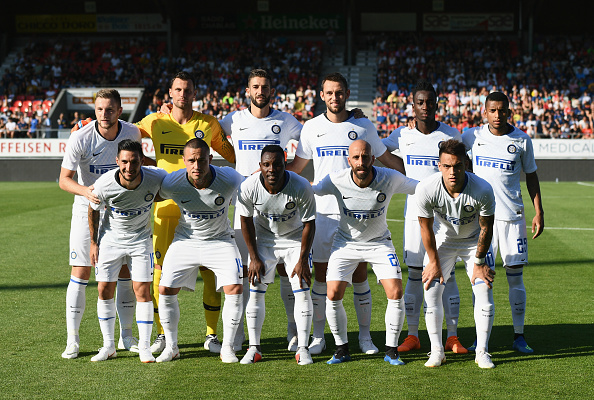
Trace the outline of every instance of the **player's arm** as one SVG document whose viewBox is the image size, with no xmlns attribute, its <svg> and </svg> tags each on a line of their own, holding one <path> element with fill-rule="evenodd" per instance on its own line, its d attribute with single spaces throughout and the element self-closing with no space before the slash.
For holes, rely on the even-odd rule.
<svg viewBox="0 0 594 400">
<path fill-rule="evenodd" d="M 88 199 L 91 203 L 99 204 L 99 200 L 97 196 L 92 191 L 94 187 L 93 185 L 87 187 L 80 184 L 73 179 L 76 171 L 70 170 L 66 168 L 62 167 L 60 172 L 59 181 L 59 187 L 64 190 L 72 194 L 77 195 L 83 196 Z"/>
<path fill-rule="evenodd" d="M 247 217 L 242 215 L 240 218 L 241 220 L 241 229 L 248 251 L 250 257 L 250 261 L 248 269 L 248 280 L 251 284 L 255 284 L 256 280 L 261 283 L 261 275 L 264 275 L 265 271 L 265 265 L 261 260 L 257 251 L 255 227 L 253 221 L 253 217 Z"/>
<path fill-rule="evenodd" d="M 399 157 L 386 150 L 382 155 L 377 158 L 383 165 L 387 167 L 398 171 L 404 175 L 406 175 L 406 172 L 404 166 L 403 160 Z"/>
<path fill-rule="evenodd" d="M 90 204 L 88 207 L 88 220 L 90 235 L 90 258 L 91 264 L 94 268 L 98 260 L 99 249 L 98 246 L 98 236 L 99 216 L 100 214 L 98 210 L 94 210 Z"/>
<path fill-rule="evenodd" d="M 211 145 L 212 149 L 218 153 L 226 160 L 231 163 L 235 163 L 236 159 L 233 145 L 229 141 L 225 133 L 221 127 L 218 121 L 214 120 L 212 128 L 212 134 Z"/>
<path fill-rule="evenodd" d="M 300 288 L 303 288 L 303 281 L 304 279 L 308 286 L 311 286 L 311 272 L 309 262 L 309 257 L 315 233 L 315 220 L 311 220 L 303 223 L 303 226 L 300 255 L 297 264 L 294 268 L 291 278 L 297 275 L 299 278 Z"/>
<path fill-rule="evenodd" d="M 492 283 L 495 275 L 495 271 L 489 267 L 485 260 L 488 251 L 491 244 L 493 231 L 494 215 L 488 216 L 479 216 L 479 223 L 480 229 L 475 257 L 473 272 L 471 279 L 471 283 L 474 284 L 476 279 L 479 278 L 485 282 L 489 288 L 492 288 Z"/>
<path fill-rule="evenodd" d="M 425 283 L 425 289 L 427 290 L 432 281 L 439 280 L 440 285 L 444 281 L 437 250 L 435 236 L 433 231 L 434 217 L 428 218 L 419 216 L 418 218 L 421 230 L 421 236 L 428 258 L 428 264 L 424 267 L 422 275 L 422 282 Z"/>
<path fill-rule="evenodd" d="M 304 169 L 308 163 L 310 159 L 305 159 L 300 157 L 296 155 L 292 161 L 286 165 L 286 170 L 296 172 L 294 173 L 300 174 Z"/>
<path fill-rule="evenodd" d="M 532 200 L 535 210 L 536 214 L 532 221 L 532 227 L 533 239 L 537 238 L 544 230 L 544 211 L 542 205 L 541 193 L 540 188 L 539 179 L 536 172 L 526 174 L 526 181 L 527 189 Z"/>
</svg>

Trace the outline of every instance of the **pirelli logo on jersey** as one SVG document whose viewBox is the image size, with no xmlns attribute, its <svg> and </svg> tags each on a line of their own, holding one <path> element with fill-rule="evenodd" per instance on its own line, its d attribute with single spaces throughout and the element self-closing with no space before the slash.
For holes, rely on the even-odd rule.
<svg viewBox="0 0 594 400">
<path fill-rule="evenodd" d="M 320 157 L 331 157 L 333 156 L 348 157 L 348 146 L 324 146 L 316 148 L 317 154 Z"/>
<path fill-rule="evenodd" d="M 224 208 L 217 211 L 208 211 L 192 212 L 185 210 L 183 210 L 183 214 L 189 217 L 190 218 L 200 220 L 206 220 L 215 219 L 225 215 L 225 208 Z"/>
<path fill-rule="evenodd" d="M 364 220 L 376 218 L 384 215 L 386 211 L 386 207 L 385 206 L 377 210 L 351 210 L 343 206 L 343 212 L 345 216 L 353 218 L 360 220 Z"/>
<path fill-rule="evenodd" d="M 118 209 L 114 207 L 111 207 L 111 211 L 115 214 L 126 217 L 135 216 L 141 215 L 151 210 L 152 207 L 152 203 L 140 208 L 130 209 L 128 210 Z"/>
<path fill-rule="evenodd" d="M 431 156 L 409 155 L 407 157 L 407 164 L 409 165 L 420 166 L 428 166 L 437 168 L 438 167 L 439 157 Z"/>
<path fill-rule="evenodd" d="M 472 222 L 476 219 L 477 213 L 471 215 L 467 217 L 458 218 L 454 217 L 451 217 L 445 214 L 441 213 L 437 212 L 443 219 L 447 221 L 453 225 L 457 225 L 460 226 L 468 224 Z"/>
<path fill-rule="evenodd" d="M 160 146 L 160 150 L 162 154 L 178 155 L 183 156 L 183 150 L 185 145 L 169 144 L 162 143 Z"/>
<path fill-rule="evenodd" d="M 296 215 L 297 211 L 297 210 L 292 211 L 291 213 L 285 214 L 275 214 L 265 213 L 258 210 L 257 209 L 258 214 L 267 219 L 274 222 L 285 222 L 291 219 Z"/>
<path fill-rule="evenodd" d="M 491 157 L 479 156 L 475 156 L 475 164 L 482 167 L 498 169 L 510 171 L 513 171 L 515 166 L 516 161 L 509 160 Z"/>
<path fill-rule="evenodd" d="M 102 175 L 109 171 L 118 167 L 117 164 L 107 164 L 103 165 L 89 165 L 89 167 L 90 173 Z"/>
<path fill-rule="evenodd" d="M 239 140 L 238 142 L 239 150 L 262 150 L 265 146 L 270 145 L 280 145 L 280 140 Z"/>
</svg>

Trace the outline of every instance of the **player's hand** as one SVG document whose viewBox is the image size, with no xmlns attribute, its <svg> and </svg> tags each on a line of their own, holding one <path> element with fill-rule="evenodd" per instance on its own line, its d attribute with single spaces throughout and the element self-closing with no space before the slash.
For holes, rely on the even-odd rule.
<svg viewBox="0 0 594 400">
<path fill-rule="evenodd" d="M 78 121 L 71 130 L 71 133 L 76 131 L 80 129 L 89 123 L 93 121 L 93 119 L 89 117 L 88 119 Z"/>
<path fill-rule="evenodd" d="M 311 276 L 312 276 L 308 261 L 309 256 L 305 260 L 301 259 L 299 261 L 296 265 L 290 277 L 293 278 L 296 274 L 299 278 L 299 284 L 301 289 L 303 289 L 303 280 L 310 288 L 311 284 Z"/>
<path fill-rule="evenodd" d="M 440 265 L 435 262 L 429 262 L 424 268 L 422 274 L 422 282 L 425 283 L 425 290 L 428 290 L 431 282 L 435 280 L 439 280 L 439 284 L 443 284 L 444 281 Z"/>
<path fill-rule="evenodd" d="M 471 278 L 471 282 L 474 286 L 476 279 L 480 279 L 484 281 L 487 286 L 492 290 L 492 284 L 495 275 L 495 271 L 488 266 L 487 264 L 479 265 L 474 264 L 473 273 Z"/>
<path fill-rule="evenodd" d="M 366 118 L 368 118 L 367 117 L 362 110 L 363 109 L 357 108 L 355 108 L 351 111 L 353 112 L 353 116 L 355 119 Z"/>
<path fill-rule="evenodd" d="M 532 221 L 532 233 L 534 233 L 533 238 L 534 239 L 538 237 L 543 232 L 544 228 L 544 216 L 541 214 L 536 214 Z"/>
<path fill-rule="evenodd" d="M 168 103 L 163 103 L 161 107 L 160 108 L 159 112 L 166 114 L 171 114 L 173 106 L 172 104 Z"/>
<path fill-rule="evenodd" d="M 253 285 L 257 282 L 261 283 L 261 278 L 265 273 L 265 265 L 261 260 L 257 259 L 251 259 L 248 271 L 248 282 Z"/>
<path fill-rule="evenodd" d="M 415 129 L 416 129 L 416 121 L 414 118 L 412 119 L 408 122 L 407 127 L 412 130 Z"/>
<path fill-rule="evenodd" d="M 95 204 L 99 204 L 100 202 L 99 198 L 97 197 L 93 191 L 94 187 L 94 185 L 93 185 L 86 187 L 84 191 L 84 197 L 88 199 L 91 202 Z"/>
<path fill-rule="evenodd" d="M 98 244 L 95 242 L 96 243 L 91 242 L 90 249 L 90 258 L 91 264 L 94 268 L 95 267 L 98 260 L 98 256 L 99 252 Z"/>
</svg>

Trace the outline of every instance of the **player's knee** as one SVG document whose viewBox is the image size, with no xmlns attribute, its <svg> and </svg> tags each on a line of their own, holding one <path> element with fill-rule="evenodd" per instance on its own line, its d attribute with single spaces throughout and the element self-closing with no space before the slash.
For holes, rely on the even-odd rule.
<svg viewBox="0 0 594 400">
<path fill-rule="evenodd" d="M 343 282 L 336 281 L 332 281 L 327 283 L 327 299 L 333 301 L 343 300 L 345 290 L 343 286 L 345 286 L 346 286 L 346 282 L 342 285 Z"/>
<path fill-rule="evenodd" d="M 223 287 L 223 292 L 224 290 L 225 295 L 235 295 L 242 294 L 243 292 L 243 285 L 241 284 L 234 284 L 232 285 L 228 285 Z"/>
</svg>

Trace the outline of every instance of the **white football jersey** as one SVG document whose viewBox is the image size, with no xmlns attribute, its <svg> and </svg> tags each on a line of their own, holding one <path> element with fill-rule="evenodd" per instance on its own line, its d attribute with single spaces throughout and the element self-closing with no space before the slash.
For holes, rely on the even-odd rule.
<svg viewBox="0 0 594 400">
<path fill-rule="evenodd" d="M 423 134 L 417 129 L 411 129 L 404 126 L 400 127 L 392 132 L 389 137 L 382 139 L 382 141 L 389 151 L 400 150 L 400 156 L 403 160 L 407 176 L 419 181 L 430 176 L 439 171 L 438 167 L 439 157 L 439 146 L 444 141 L 452 139 L 462 141 L 460 132 L 455 128 L 443 123 L 439 122 L 436 130 L 428 134 Z M 405 207 L 405 218 L 417 218 L 414 195 L 408 195 Z M 407 206 L 412 203 L 411 207 Z"/>
<path fill-rule="evenodd" d="M 151 210 L 155 197 L 159 191 L 162 182 L 167 173 L 164 169 L 153 167 L 141 167 L 142 180 L 139 186 L 133 190 L 126 189 L 119 182 L 119 169 L 112 170 L 100 177 L 94 184 L 94 192 L 100 200 L 100 204 L 89 203 L 94 210 L 105 209 L 98 238 L 102 243 L 106 242 L 121 245 L 129 245 L 136 244 L 141 241 L 150 239 L 151 233 Z"/>
<path fill-rule="evenodd" d="M 249 176 L 259 169 L 259 163 L 261 159 L 261 150 L 267 145 L 279 145 L 284 149 L 292 138 L 299 141 L 302 125 L 298 120 L 290 114 L 272 109 L 270 114 L 264 118 L 255 118 L 248 108 L 228 114 L 220 122 L 225 133 L 231 136 L 236 156 L 236 170 L 244 176 Z"/>
<path fill-rule="evenodd" d="M 304 124 L 299 143 L 295 154 L 304 159 L 313 159 L 314 173 L 314 183 L 320 182 L 328 174 L 342 170 L 349 167 L 347 159 L 349 146 L 354 140 L 361 139 L 367 141 L 371 146 L 373 156 L 378 157 L 385 153 L 386 148 L 380 139 L 372 122 L 365 118 L 354 118 L 352 112 L 348 119 L 341 123 L 333 123 L 323 114 L 308 121 Z M 338 203 L 331 198 L 322 200 L 316 197 L 316 203 L 317 211 L 323 214 L 339 214 Z"/>
<path fill-rule="evenodd" d="M 320 196 L 332 195 L 336 198 L 340 211 L 339 227 L 334 238 L 333 247 L 344 244 L 348 244 L 365 246 L 365 243 L 383 241 L 391 237 L 386 220 L 386 214 L 393 194 L 398 193 L 414 194 L 418 181 L 407 177 L 395 170 L 379 167 L 373 167 L 374 179 L 368 187 L 361 188 L 355 184 L 352 178 L 350 168 L 328 175 L 320 182 L 313 187 L 315 193 Z"/>
<path fill-rule="evenodd" d="M 195 188 L 188 180 L 185 168 L 169 174 L 164 180 L 161 186 L 160 194 L 162 198 L 174 200 L 180 209 L 181 215 L 175 233 L 174 240 L 185 239 L 208 240 L 221 240 L 230 239 L 234 232 L 231 228 L 227 213 L 231 199 L 244 178 L 231 167 L 218 167 L 210 165 L 213 176 L 213 180 L 209 187 L 202 189 Z"/>
<path fill-rule="evenodd" d="M 264 186 L 260 172 L 247 178 L 240 186 L 237 205 L 239 214 L 246 217 L 255 216 L 254 220 L 258 246 L 273 247 L 290 247 L 301 246 L 303 223 L 315 219 L 316 212 L 314 194 L 310 184 L 306 179 L 290 171 L 286 171 L 286 182 L 282 190 L 276 194 L 270 194 Z"/>
<path fill-rule="evenodd" d="M 495 218 L 499 220 L 513 221 L 524 218 L 523 213 L 524 209 L 521 192 L 520 180 L 522 171 L 528 174 L 537 171 L 531 139 L 527 134 L 515 127 L 512 132 L 502 136 L 493 135 L 490 131 L 487 124 L 480 127 L 467 130 L 462 137 L 467 149 L 472 152 L 473 172 L 490 183 L 495 193 L 496 205 Z"/>
<path fill-rule="evenodd" d="M 141 140 L 141 134 L 138 128 L 134 125 L 119 119 L 119 130 L 118 134 L 114 140 L 106 140 L 97 130 L 97 122 L 87 124 L 82 128 L 72 133 L 67 142 L 65 153 L 61 166 L 66 169 L 73 171 L 77 171 L 77 180 L 80 185 L 86 186 L 90 186 L 103 174 L 117 167 L 116 160 L 118 143 L 125 139 L 129 139 L 140 142 Z M 85 197 L 76 195 L 73 207 L 73 212 L 82 213 L 86 214 L 89 202 Z"/>
<path fill-rule="evenodd" d="M 441 171 L 419 182 L 415 193 L 418 209 L 418 217 L 435 218 L 433 227 L 436 238 L 452 240 L 472 238 L 480 233 L 479 216 L 489 216 L 495 214 L 495 198 L 491 186 L 484 180 L 472 173 L 466 173 L 467 181 L 462 192 L 455 199 L 450 195 L 444 186 Z"/>
</svg>

